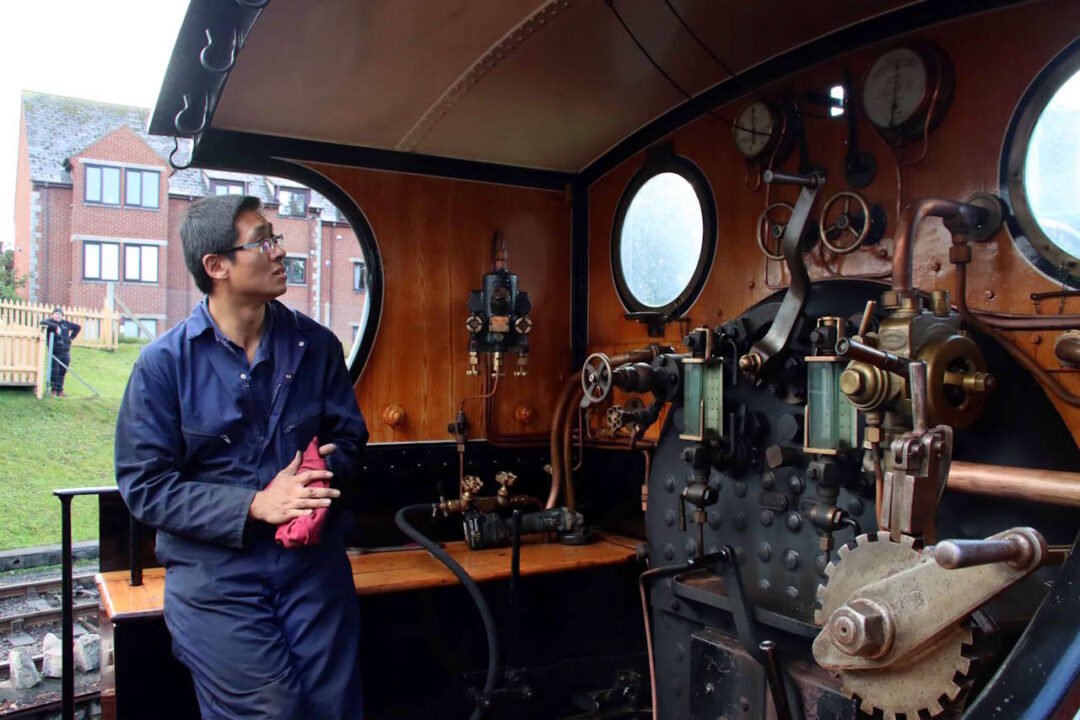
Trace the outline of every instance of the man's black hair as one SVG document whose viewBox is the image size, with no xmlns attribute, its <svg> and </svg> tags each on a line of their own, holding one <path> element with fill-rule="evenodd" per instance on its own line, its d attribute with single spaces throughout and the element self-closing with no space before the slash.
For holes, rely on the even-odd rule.
<svg viewBox="0 0 1080 720">
<path fill-rule="evenodd" d="M 221 195 L 206 197 L 194 202 L 189 209 L 180 229 L 185 261 L 198 289 L 208 295 L 212 289 L 212 281 L 202 264 L 204 255 L 223 252 L 235 244 L 237 237 L 235 222 L 241 211 L 260 210 L 261 202 L 257 197 L 236 195 Z"/>
</svg>

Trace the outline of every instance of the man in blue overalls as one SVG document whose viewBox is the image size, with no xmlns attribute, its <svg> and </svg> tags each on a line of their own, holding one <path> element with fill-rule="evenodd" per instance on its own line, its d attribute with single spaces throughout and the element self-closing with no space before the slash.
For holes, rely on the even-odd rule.
<svg viewBox="0 0 1080 720">
<path fill-rule="evenodd" d="M 274 300 L 286 291 L 285 250 L 253 197 L 217 196 L 193 203 L 180 230 L 186 263 L 205 299 L 188 318 L 144 348 L 134 368 L 119 412 L 115 452 L 118 486 L 134 518 L 157 529 L 157 556 L 166 569 L 165 616 L 177 658 L 191 670 L 203 719 L 354 720 L 362 716 L 358 664 L 359 623 L 357 600 L 338 518 L 331 507 L 319 544 L 287 550 L 273 540 L 276 527 L 328 505 L 341 494 L 332 487 L 309 487 L 308 482 L 332 478 L 330 485 L 355 479 L 359 454 L 368 436 L 346 369 L 341 343 L 325 328 Z M 300 453 L 318 436 L 328 469 L 298 472 Z"/>
</svg>

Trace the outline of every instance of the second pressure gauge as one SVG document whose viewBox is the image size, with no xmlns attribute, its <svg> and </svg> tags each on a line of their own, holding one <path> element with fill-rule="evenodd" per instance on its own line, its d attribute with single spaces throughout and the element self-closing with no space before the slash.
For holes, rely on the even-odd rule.
<svg viewBox="0 0 1080 720">
<path fill-rule="evenodd" d="M 868 119 L 886 139 L 895 144 L 901 144 L 921 138 L 929 122 L 929 129 L 933 129 L 944 117 L 953 96 L 955 81 L 951 64 L 944 52 L 936 46 L 927 43 L 914 46 L 896 48 L 885 53 L 874 62 L 863 84 L 862 107 Z"/>
<path fill-rule="evenodd" d="M 771 100 L 764 99 L 754 101 L 742 108 L 736 117 L 733 128 L 733 137 L 736 148 L 748 161 L 764 165 L 775 155 L 776 162 L 781 162 L 790 150 L 791 124 L 788 114 L 780 104 Z"/>
</svg>

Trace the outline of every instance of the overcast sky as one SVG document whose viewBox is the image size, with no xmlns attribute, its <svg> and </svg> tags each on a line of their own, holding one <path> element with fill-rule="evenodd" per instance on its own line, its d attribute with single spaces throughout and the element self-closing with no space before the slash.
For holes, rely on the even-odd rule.
<svg viewBox="0 0 1080 720">
<path fill-rule="evenodd" d="M 0 243 L 10 246 L 14 231 L 14 197 L 21 93 L 23 89 L 87 99 L 150 108 L 154 107 L 167 64 L 189 0 L 11 0 L 3 4 L 4 13 L 0 28 Z"/>
</svg>

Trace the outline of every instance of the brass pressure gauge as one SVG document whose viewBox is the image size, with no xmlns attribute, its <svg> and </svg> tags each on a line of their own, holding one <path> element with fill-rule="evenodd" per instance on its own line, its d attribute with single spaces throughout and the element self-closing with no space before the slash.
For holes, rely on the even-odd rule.
<svg viewBox="0 0 1080 720">
<path fill-rule="evenodd" d="M 775 162 L 782 162 L 790 151 L 792 135 L 789 114 L 780 103 L 767 99 L 755 100 L 741 109 L 736 117 L 733 128 L 733 139 L 737 150 L 747 161 L 764 166 L 773 158 L 775 150 Z"/>
<path fill-rule="evenodd" d="M 863 83 L 862 106 L 868 121 L 891 143 L 899 145 L 921 138 L 926 130 L 935 128 L 944 117 L 953 96 L 955 82 L 952 66 L 946 54 L 934 44 L 921 44 L 891 49 L 876 60 Z"/>
</svg>

